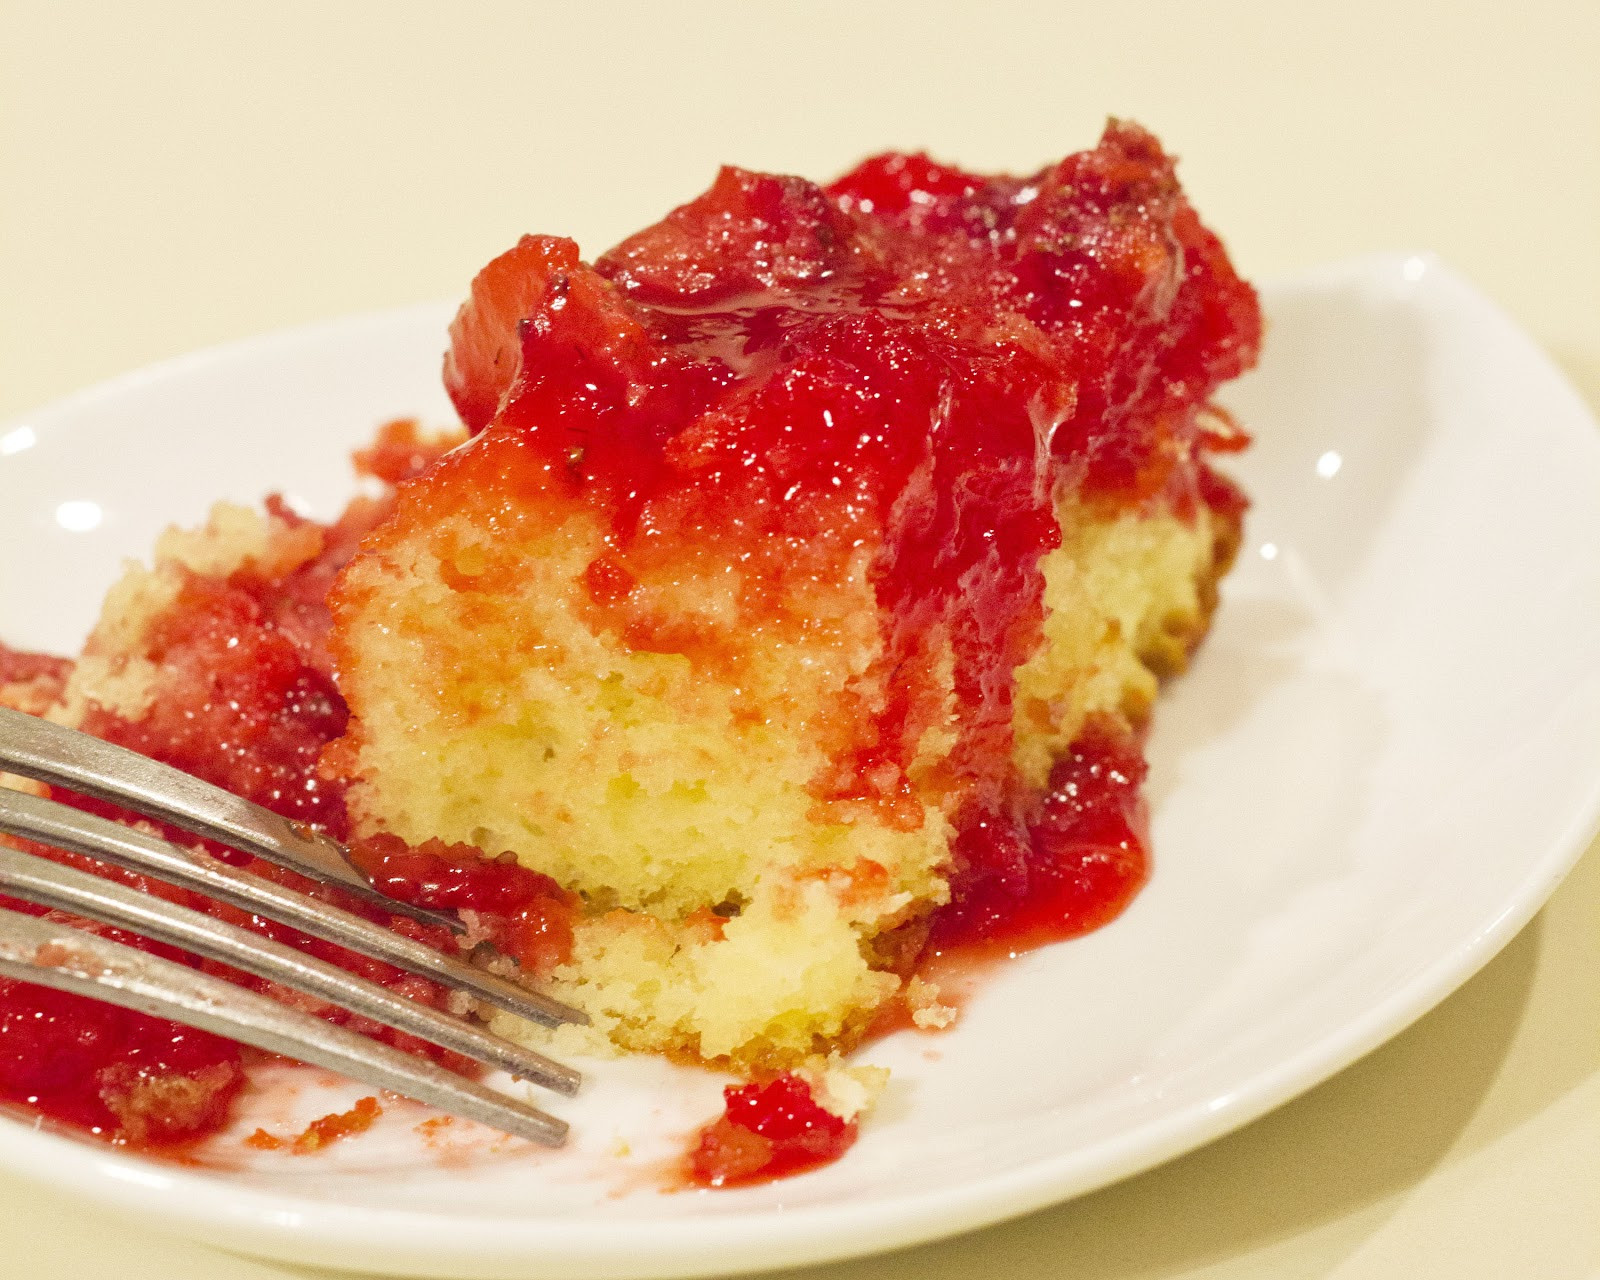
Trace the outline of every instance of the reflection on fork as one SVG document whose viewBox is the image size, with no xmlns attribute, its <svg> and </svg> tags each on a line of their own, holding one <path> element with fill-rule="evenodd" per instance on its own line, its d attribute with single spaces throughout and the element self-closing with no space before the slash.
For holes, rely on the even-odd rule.
<svg viewBox="0 0 1600 1280">
<path fill-rule="evenodd" d="M 66 925 L 0 909 L 0 976 L 71 992 L 170 1019 L 336 1072 L 522 1137 L 557 1146 L 568 1131 L 563 1121 L 455 1073 L 222 979 Z M 581 1082 L 578 1072 L 461 1018 L 419 1003 L 279 942 L 112 881 L 12 848 L 0 846 L 0 893 L 132 932 L 304 993 L 539 1085 L 571 1096 Z M 132 828 L 22 791 L 0 787 L 0 832 L 96 859 L 195 892 L 393 965 L 545 1026 L 588 1021 L 580 1011 L 327 903 Z M 355 870 L 336 841 L 157 761 L 21 712 L 0 707 L 0 769 L 111 803 L 356 894 L 394 912 L 462 933 L 456 918 L 383 897 Z"/>
</svg>

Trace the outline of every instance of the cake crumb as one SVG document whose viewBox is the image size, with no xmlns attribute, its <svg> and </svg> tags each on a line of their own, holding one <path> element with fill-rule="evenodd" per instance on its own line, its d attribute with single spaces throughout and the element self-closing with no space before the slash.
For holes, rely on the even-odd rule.
<svg viewBox="0 0 1600 1280">
<path fill-rule="evenodd" d="M 819 1055 L 808 1060 L 794 1072 L 808 1085 L 817 1103 L 831 1113 L 847 1121 L 857 1120 L 874 1105 L 889 1081 L 890 1073 L 887 1068 L 869 1065 L 846 1066 L 836 1051 L 825 1058 Z"/>
<path fill-rule="evenodd" d="M 942 1002 L 939 986 L 914 975 L 907 984 L 904 994 L 904 999 L 914 1025 L 921 1030 L 931 1031 L 944 1029 L 954 1024 L 958 1017 L 958 1009 Z"/>
</svg>

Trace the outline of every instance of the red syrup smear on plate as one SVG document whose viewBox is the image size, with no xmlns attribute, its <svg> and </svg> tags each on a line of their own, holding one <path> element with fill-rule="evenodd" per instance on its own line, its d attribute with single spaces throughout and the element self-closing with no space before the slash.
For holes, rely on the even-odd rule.
<svg viewBox="0 0 1600 1280">
<path fill-rule="evenodd" d="M 313 1121 L 297 1135 L 287 1138 L 277 1136 L 259 1128 L 243 1140 L 246 1146 L 256 1150 L 273 1151 L 287 1150 L 296 1155 L 314 1154 L 343 1139 L 366 1132 L 383 1113 L 377 1097 L 369 1096 L 360 1099 L 347 1111 L 325 1115 Z"/>
</svg>

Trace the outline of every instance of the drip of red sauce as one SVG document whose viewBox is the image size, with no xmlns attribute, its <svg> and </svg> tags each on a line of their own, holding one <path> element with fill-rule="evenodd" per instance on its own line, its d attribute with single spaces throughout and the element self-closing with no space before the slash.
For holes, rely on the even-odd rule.
<svg viewBox="0 0 1600 1280">
<path fill-rule="evenodd" d="M 689 1185 L 715 1188 L 751 1185 L 797 1174 L 836 1161 L 855 1143 L 859 1127 L 820 1106 L 806 1081 L 790 1072 L 765 1081 L 727 1087 L 724 1091 L 725 1113 L 696 1133 L 687 1157 L 684 1178 Z"/>
<path fill-rule="evenodd" d="M 1047 786 L 1027 816 L 1024 839 L 1008 827 L 970 826 L 960 832 L 949 903 L 905 930 L 905 937 L 879 943 L 902 958 L 898 967 L 936 986 L 939 1004 L 957 1011 L 989 971 L 1024 952 L 1103 927 L 1125 911 L 1150 875 L 1146 808 L 1140 788 L 1147 769 L 1138 738 L 1107 718 L 1092 719 L 1053 769 Z M 905 993 L 880 1007 L 865 1037 L 868 1042 L 918 1027 Z"/>
<path fill-rule="evenodd" d="M 930 958 L 997 949 L 1019 951 L 1098 929 L 1121 913 L 1148 877 L 1147 816 L 1140 788 L 1148 769 L 1137 741 L 1109 720 L 1092 721 L 1054 765 L 1045 792 L 1036 798 L 1021 828 L 980 823 L 964 826 L 958 837 L 950 903 L 936 914 L 926 943 Z"/>
<path fill-rule="evenodd" d="M 957 997 L 964 978 L 1019 952 L 1088 932 L 1110 922 L 1126 908 L 1148 876 L 1148 840 L 1141 788 L 1147 769 L 1138 741 L 1110 720 L 1092 720 L 1053 768 L 1048 786 L 1031 811 L 1022 839 L 1011 829 L 978 824 L 961 829 L 949 905 L 933 915 L 916 966 L 917 973 L 940 984 L 942 999 Z M 856 1141 L 859 1127 L 823 1109 L 804 1080 L 789 1073 L 772 1080 L 725 1088 L 725 1112 L 692 1136 L 683 1176 L 690 1185 L 713 1188 L 751 1185 L 803 1172 L 838 1160 Z M 881 1012 L 868 1036 L 875 1038 L 914 1026 L 911 1009 L 895 1000 Z"/>
</svg>

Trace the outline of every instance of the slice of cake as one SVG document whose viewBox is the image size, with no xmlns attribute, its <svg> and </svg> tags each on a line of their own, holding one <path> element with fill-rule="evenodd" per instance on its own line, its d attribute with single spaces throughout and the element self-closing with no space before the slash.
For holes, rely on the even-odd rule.
<svg viewBox="0 0 1600 1280">
<path fill-rule="evenodd" d="M 350 722 L 321 759 L 358 835 L 416 847 L 433 839 L 515 857 L 579 895 L 583 907 L 556 985 L 619 1045 L 763 1070 L 852 1044 L 896 1003 L 926 1026 L 950 1016 L 915 971 L 919 955 L 979 939 L 1064 937 L 1112 917 L 1143 879 L 1138 734 L 1162 674 L 1179 670 L 1202 634 L 1238 538 L 1244 499 L 1206 460 L 1245 442 L 1208 398 L 1254 360 L 1261 327 L 1256 299 L 1181 195 L 1169 157 L 1138 127 L 1113 123 L 1098 146 L 1027 178 L 972 176 L 918 156 L 884 155 L 825 188 L 800 179 L 725 169 L 708 192 L 588 265 L 570 240 L 529 237 L 483 269 L 453 327 L 445 380 L 472 438 L 407 484 L 332 587 L 330 653 Z"/>
</svg>

